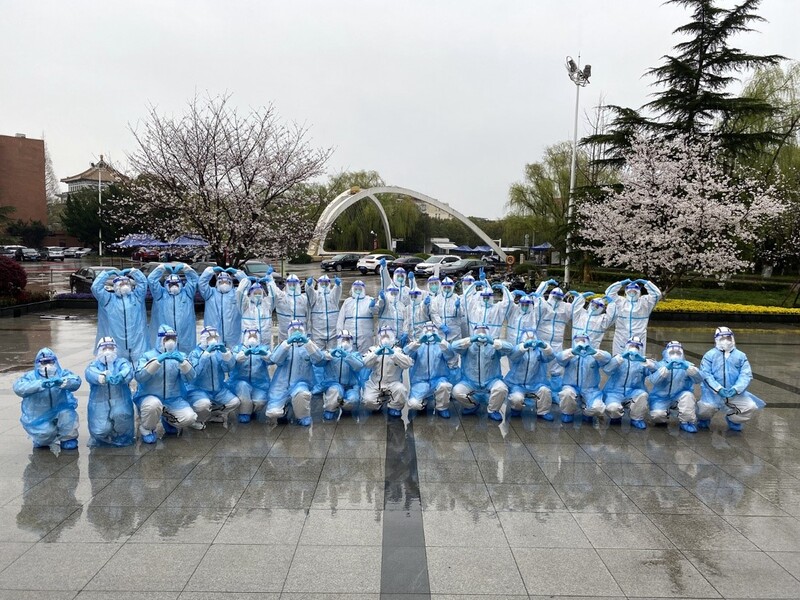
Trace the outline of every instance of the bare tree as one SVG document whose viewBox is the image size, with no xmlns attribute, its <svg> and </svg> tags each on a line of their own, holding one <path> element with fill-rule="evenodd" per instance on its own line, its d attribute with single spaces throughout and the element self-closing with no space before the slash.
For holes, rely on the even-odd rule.
<svg viewBox="0 0 800 600">
<path fill-rule="evenodd" d="M 315 207 L 300 194 L 293 193 L 294 188 L 323 173 L 332 150 L 311 148 L 305 127 L 281 122 L 272 106 L 254 110 L 243 117 L 229 104 L 230 96 L 202 99 L 196 97 L 189 102 L 186 113 L 178 118 L 163 116 L 152 106 L 140 130 L 132 129 L 139 148 L 128 157 L 133 169 L 139 173 L 134 185 L 136 203 L 140 210 L 142 231 L 165 239 L 187 233 L 202 235 L 208 242 L 218 262 L 235 265 L 255 256 L 284 257 L 306 244 L 314 227 L 309 218 Z"/>
</svg>

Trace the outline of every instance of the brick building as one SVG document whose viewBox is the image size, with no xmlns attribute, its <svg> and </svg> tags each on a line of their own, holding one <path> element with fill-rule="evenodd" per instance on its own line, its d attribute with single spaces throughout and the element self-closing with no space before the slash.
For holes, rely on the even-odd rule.
<svg viewBox="0 0 800 600">
<path fill-rule="evenodd" d="M 47 225 L 47 203 L 45 177 L 45 146 L 43 140 L 27 138 L 23 133 L 15 136 L 0 135 L 0 206 L 12 206 L 15 210 L 9 217 L 13 220 L 37 220 Z"/>
</svg>

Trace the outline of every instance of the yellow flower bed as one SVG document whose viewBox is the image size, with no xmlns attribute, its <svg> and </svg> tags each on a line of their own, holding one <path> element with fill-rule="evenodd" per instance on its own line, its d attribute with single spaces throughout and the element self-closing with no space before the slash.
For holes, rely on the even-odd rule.
<svg viewBox="0 0 800 600">
<path fill-rule="evenodd" d="M 720 313 L 765 314 L 777 314 L 796 315 L 800 316 L 800 308 L 788 308 L 773 306 L 767 306 L 736 304 L 694 300 L 676 299 L 666 299 L 659 302 L 654 309 L 657 312 L 687 312 Z"/>
</svg>

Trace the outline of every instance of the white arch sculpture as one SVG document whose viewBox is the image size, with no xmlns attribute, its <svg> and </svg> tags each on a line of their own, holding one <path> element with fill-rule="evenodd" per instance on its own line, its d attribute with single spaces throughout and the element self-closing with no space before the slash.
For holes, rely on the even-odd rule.
<svg viewBox="0 0 800 600">
<path fill-rule="evenodd" d="M 463 223 L 495 251 L 502 260 L 506 260 L 506 255 L 498 245 L 487 234 L 468 218 L 448 205 L 419 192 L 396 186 L 383 186 L 355 191 L 351 189 L 337 196 L 325 209 L 319 219 L 314 235 L 309 243 L 308 254 L 312 256 L 318 256 L 325 252 L 324 245 L 327 235 L 337 218 L 348 208 L 362 199 L 369 199 L 376 205 L 380 214 L 388 244 L 392 240 L 389 222 L 385 211 L 375 194 L 390 193 L 407 196 L 421 201 L 449 214 Z"/>
</svg>

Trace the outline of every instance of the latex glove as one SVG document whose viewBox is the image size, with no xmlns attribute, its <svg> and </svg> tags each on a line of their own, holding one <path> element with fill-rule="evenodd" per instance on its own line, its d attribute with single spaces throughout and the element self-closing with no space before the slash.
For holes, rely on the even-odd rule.
<svg viewBox="0 0 800 600">
<path fill-rule="evenodd" d="M 147 363 L 144 368 L 148 373 L 152 375 L 156 373 L 159 369 L 161 365 L 159 360 L 155 359 L 156 360 L 151 360 Z"/>
<path fill-rule="evenodd" d="M 268 265 L 266 269 L 265 274 L 266 276 L 270 276 L 274 271 L 274 268 L 271 266 L 273 265 Z"/>
<path fill-rule="evenodd" d="M 164 352 L 156 356 L 156 360 L 160 363 L 164 363 L 163 362 L 168 359 L 170 353 Z"/>
<path fill-rule="evenodd" d="M 225 269 L 225 273 L 226 272 L 232 275 L 236 275 L 238 270 L 232 267 L 229 267 Z"/>
<path fill-rule="evenodd" d="M 593 355 L 597 353 L 597 350 L 590 346 L 586 346 L 585 349 L 585 354 L 588 355 Z"/>
<path fill-rule="evenodd" d="M 112 385 L 118 385 L 122 383 L 123 381 L 123 376 L 120 374 L 113 374 L 108 376 L 107 381 Z"/>
<path fill-rule="evenodd" d="M 373 298 L 370 302 L 369 307 L 373 309 L 376 303 L 375 299 Z"/>
<path fill-rule="evenodd" d="M 180 262 L 182 263 L 180 263 L 174 267 L 174 272 L 177 273 L 183 272 L 184 270 L 188 269 L 188 265 L 185 263 Z"/>
<path fill-rule="evenodd" d="M 522 349 L 528 349 L 536 347 L 536 342 L 533 340 L 529 340 L 521 344 Z"/>
<path fill-rule="evenodd" d="M 549 279 L 547 283 L 552 285 L 554 286 L 558 286 L 558 282 L 554 279 Z"/>
<path fill-rule="evenodd" d="M 313 277 L 310 277 L 306 279 L 306 287 L 311 287 L 314 285 L 314 281 Z"/>
<path fill-rule="evenodd" d="M 338 358 L 342 358 L 346 357 L 347 353 L 343 349 L 339 348 L 336 348 L 331 351 L 330 352 L 330 356 Z"/>
<path fill-rule="evenodd" d="M 212 271 L 215 273 L 220 273 L 224 271 L 224 269 L 223 268 L 219 266 L 216 266 L 212 268 Z"/>
<path fill-rule="evenodd" d="M 726 398 L 730 398 L 734 397 L 737 393 L 735 389 L 732 387 L 728 387 L 730 388 L 724 388 L 724 397 Z"/>
<path fill-rule="evenodd" d="M 498 351 L 502 349 L 503 345 L 501 339 L 497 339 L 492 342 L 492 344 L 494 349 Z"/>
<path fill-rule="evenodd" d="M 547 343 L 541 340 L 536 340 L 535 345 L 536 348 L 546 349 L 548 347 Z"/>
<path fill-rule="evenodd" d="M 460 297 L 458 298 L 456 298 L 455 303 L 455 305 L 454 303 L 456 309 L 459 309 L 461 304 L 461 300 Z"/>
<path fill-rule="evenodd" d="M 335 285 L 340 286 L 342 281 L 337 275 L 336 277 L 335 275 L 334 280 Z"/>
<path fill-rule="evenodd" d="M 423 303 L 426 306 L 430 306 L 431 302 L 431 298 L 429 294 L 424 300 Z"/>
<path fill-rule="evenodd" d="M 212 350 L 222 353 L 226 352 L 227 349 L 225 345 L 221 343 L 220 343 L 208 348 L 210 350 L 214 349 Z"/>
<path fill-rule="evenodd" d="M 258 278 L 254 276 L 248 276 L 247 279 L 252 283 L 258 283 Z"/>
<path fill-rule="evenodd" d="M 98 375 L 98 383 L 102 385 L 106 383 L 107 382 L 107 378 L 105 374 L 102 373 Z"/>
<path fill-rule="evenodd" d="M 386 267 L 387 263 L 385 258 L 381 258 L 379 262 L 381 268 Z"/>
<path fill-rule="evenodd" d="M 414 272 L 412 271 L 408 271 L 407 276 L 407 278 L 411 281 L 413 281 L 415 278 Z"/>
<path fill-rule="evenodd" d="M 191 363 L 187 360 L 185 359 L 180 363 L 179 368 L 181 372 L 181 373 L 186 374 L 190 372 L 192 368 L 192 367 Z"/>
<path fill-rule="evenodd" d="M 402 333 L 398 339 L 398 343 L 400 347 L 405 346 L 408 340 L 408 336 L 406 333 Z"/>
<path fill-rule="evenodd" d="M 440 329 L 445 336 L 449 334 L 450 332 L 450 328 L 446 324 L 442 324 L 440 328 Z"/>
<path fill-rule="evenodd" d="M 385 294 L 384 290 L 380 290 L 379 293 L 379 297 L 380 299 L 385 301 Z"/>
<path fill-rule="evenodd" d="M 484 269 L 485 268 L 481 267 L 479 269 L 479 280 L 485 280 L 485 276 Z"/>
</svg>

